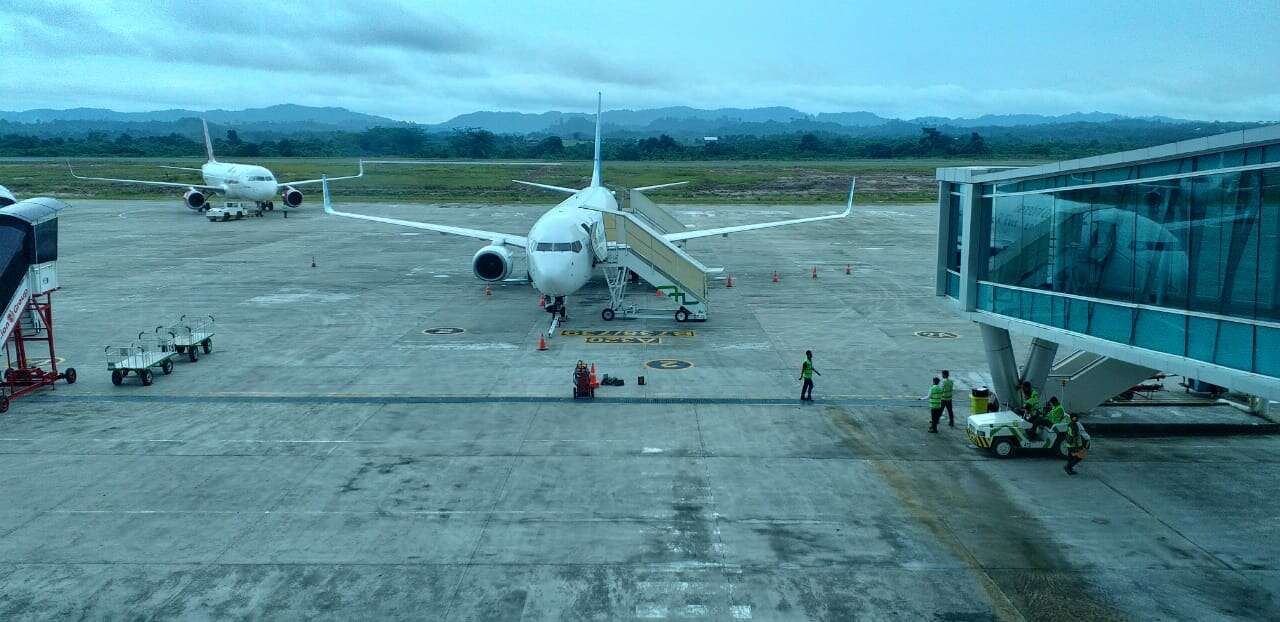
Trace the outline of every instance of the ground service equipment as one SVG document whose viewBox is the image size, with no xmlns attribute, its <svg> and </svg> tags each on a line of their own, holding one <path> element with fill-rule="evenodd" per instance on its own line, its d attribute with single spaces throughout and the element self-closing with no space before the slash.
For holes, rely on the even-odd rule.
<svg viewBox="0 0 1280 622">
<path fill-rule="evenodd" d="M 174 350 L 172 336 L 157 328 L 155 339 L 149 341 L 145 339 L 146 332 L 139 333 L 137 339 L 128 346 L 109 346 L 105 348 L 108 369 L 111 373 L 112 383 L 117 386 L 121 385 L 125 377 L 132 373 L 136 375 L 144 386 L 152 385 L 153 378 L 152 368 L 159 368 L 165 376 L 173 371 L 173 359 L 179 354 Z"/>
<path fill-rule="evenodd" d="M 168 332 L 174 337 L 173 345 L 177 353 L 186 354 L 191 362 L 198 362 L 198 350 L 203 350 L 203 353 L 208 354 L 212 351 L 212 338 L 214 334 L 215 318 L 211 315 L 200 318 L 193 318 L 189 319 L 187 315 L 182 315 L 177 322 L 167 328 Z"/>
<path fill-rule="evenodd" d="M 51 293 L 59 288 L 56 266 L 57 254 L 57 217 L 67 205 L 52 198 L 33 198 L 0 207 L 0 301 L 7 303 L 0 318 L 0 340 L 4 340 L 7 364 L 0 390 L 0 413 L 7 411 L 11 399 L 26 395 L 44 386 L 52 386 L 59 378 L 74 384 L 77 372 L 71 367 L 59 373 L 54 341 Z M 32 358 L 42 343 L 47 352 L 47 357 Z"/>
</svg>

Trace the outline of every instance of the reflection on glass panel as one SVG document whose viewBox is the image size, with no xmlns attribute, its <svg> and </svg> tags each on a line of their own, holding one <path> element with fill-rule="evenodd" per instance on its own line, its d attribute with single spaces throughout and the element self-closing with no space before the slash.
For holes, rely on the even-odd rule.
<svg viewBox="0 0 1280 622">
<path fill-rule="evenodd" d="M 1149 349 L 1176 355 L 1185 355 L 1186 343 L 1186 316 L 1140 308 L 1137 312 L 1137 319 L 1135 327 L 1134 345 Z"/>
<path fill-rule="evenodd" d="M 979 283 L 977 289 L 977 299 L 975 303 L 976 308 L 989 311 L 994 311 L 993 300 L 993 289 L 989 284 Z"/>
<path fill-rule="evenodd" d="M 1217 321 L 1217 340 L 1216 357 L 1213 362 L 1225 366 L 1245 370 L 1253 370 L 1252 358 L 1254 341 L 1254 326 L 1225 321 Z"/>
<path fill-rule="evenodd" d="M 1275 377 L 1280 377 L 1280 328 L 1260 326 L 1256 330 L 1256 372 Z"/>
<path fill-rule="evenodd" d="M 961 237 L 963 230 L 963 225 L 961 205 L 961 198 L 959 192 L 949 192 L 948 197 L 948 239 L 945 247 L 951 250 L 947 256 L 946 268 L 959 271 L 962 253 L 961 242 Z M 952 187 L 960 187 L 957 185 L 948 184 Z"/>
<path fill-rule="evenodd" d="M 1116 307 L 1095 303 L 1090 305 L 1090 317 L 1088 334 L 1104 339 L 1126 344 L 1130 343 L 1130 334 L 1133 323 L 1133 315 L 1134 309 L 1126 307 Z"/>
<path fill-rule="evenodd" d="M 959 299 L 959 291 L 960 279 L 959 275 L 954 272 L 948 271 L 946 278 L 946 292 L 949 297 Z"/>
</svg>

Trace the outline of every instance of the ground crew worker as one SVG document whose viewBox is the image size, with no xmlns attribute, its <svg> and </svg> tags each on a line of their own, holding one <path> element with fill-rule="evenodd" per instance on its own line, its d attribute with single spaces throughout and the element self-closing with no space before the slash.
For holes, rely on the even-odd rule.
<svg viewBox="0 0 1280 622">
<path fill-rule="evenodd" d="M 812 401 L 812 392 L 814 385 L 812 378 L 814 373 L 821 375 L 814 367 L 812 361 L 812 351 L 806 350 L 806 357 L 802 364 L 800 379 L 803 381 L 800 401 Z"/>
<path fill-rule="evenodd" d="M 1083 436 L 1078 414 L 1073 413 L 1069 416 L 1071 422 L 1067 429 L 1069 454 L 1064 470 L 1070 475 L 1076 475 L 1077 473 L 1074 468 L 1078 464 L 1087 456 L 1088 442 Z"/>
<path fill-rule="evenodd" d="M 941 370 L 942 407 L 946 410 L 949 420 L 949 426 L 954 428 L 953 390 L 955 384 L 949 375 L 949 370 Z"/>
<path fill-rule="evenodd" d="M 1047 417 L 1051 425 L 1055 425 L 1066 422 L 1068 419 L 1064 409 L 1060 403 L 1058 398 L 1055 396 L 1050 398 L 1049 403 L 1050 410 Z"/>
<path fill-rule="evenodd" d="M 931 419 L 930 433 L 938 433 L 937 427 L 941 418 L 942 410 L 942 390 L 939 377 L 933 377 L 928 396 Z"/>
<path fill-rule="evenodd" d="M 1040 401 L 1038 393 L 1032 386 L 1030 382 L 1024 380 L 1021 385 L 1022 399 L 1022 406 L 1024 411 L 1024 415 L 1029 418 L 1036 414 L 1039 414 L 1040 406 Z"/>
</svg>

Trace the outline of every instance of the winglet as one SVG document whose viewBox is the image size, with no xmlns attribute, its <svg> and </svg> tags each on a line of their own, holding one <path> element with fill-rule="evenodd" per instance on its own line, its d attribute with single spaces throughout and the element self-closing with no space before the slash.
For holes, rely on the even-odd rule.
<svg viewBox="0 0 1280 622">
<path fill-rule="evenodd" d="M 327 175 L 322 174 L 321 180 L 322 196 L 322 202 L 325 213 L 330 214 L 334 213 L 331 203 L 331 198 L 329 190 Z"/>
<path fill-rule="evenodd" d="M 77 175 L 76 175 L 72 166 L 70 159 L 69 158 L 65 160 L 68 167 L 69 172 L 73 178 L 80 179 L 84 179 Z"/>
<path fill-rule="evenodd" d="M 212 145 L 206 120 L 202 118 L 203 134 L 208 160 L 208 162 L 216 162 L 213 151 Z"/>
<path fill-rule="evenodd" d="M 593 170 L 591 183 L 591 187 L 599 187 L 601 184 L 601 159 L 602 137 L 602 93 L 598 92 L 598 101 L 595 131 L 594 156 Z"/>
<path fill-rule="evenodd" d="M 848 201 L 847 203 L 846 210 L 843 212 L 842 217 L 847 217 L 850 215 L 853 205 L 856 186 L 856 177 L 851 178 L 851 182 Z"/>
</svg>

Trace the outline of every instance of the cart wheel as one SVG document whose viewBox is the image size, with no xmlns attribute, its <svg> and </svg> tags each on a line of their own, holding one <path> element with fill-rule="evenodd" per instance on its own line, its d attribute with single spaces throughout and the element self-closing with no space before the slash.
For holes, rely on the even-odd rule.
<svg viewBox="0 0 1280 622">
<path fill-rule="evenodd" d="M 212 348 L 211 342 L 211 338 L 203 341 L 202 344 L 203 353 L 208 354 L 211 352 Z"/>
<path fill-rule="evenodd" d="M 10 404 L 10 399 L 6 396 L 0 396 L 0 413 L 4 413 L 8 411 Z"/>
<path fill-rule="evenodd" d="M 77 379 L 77 373 L 75 368 L 67 368 L 64 373 L 64 377 L 68 385 L 69 384 L 74 384 Z"/>
<path fill-rule="evenodd" d="M 690 316 L 689 312 L 686 308 L 682 307 L 676 311 L 674 317 L 677 322 L 687 322 Z"/>
<path fill-rule="evenodd" d="M 615 319 L 615 311 L 611 308 L 606 308 L 601 311 L 601 316 L 604 321 L 611 321 Z"/>
<path fill-rule="evenodd" d="M 118 386 L 122 384 L 124 376 L 121 370 L 112 370 L 112 374 L 111 378 L 113 385 Z"/>
<path fill-rule="evenodd" d="M 224 222 L 230 221 L 231 217 L 230 213 L 226 213 L 224 215 L 223 213 L 221 220 Z"/>
<path fill-rule="evenodd" d="M 163 374 L 168 375 L 172 373 L 173 369 L 173 364 L 172 360 L 167 359 L 161 364 L 161 369 Z"/>
<path fill-rule="evenodd" d="M 199 359 L 198 355 L 197 350 L 193 345 L 192 347 L 188 348 L 187 352 L 188 356 L 190 362 L 197 362 Z"/>
<path fill-rule="evenodd" d="M 152 372 L 148 369 L 139 372 L 141 380 L 143 386 L 150 386 L 153 382 L 153 376 Z"/>
<path fill-rule="evenodd" d="M 11 382 L 15 375 L 15 370 L 11 368 L 6 368 L 3 375 L 5 382 Z"/>
</svg>

